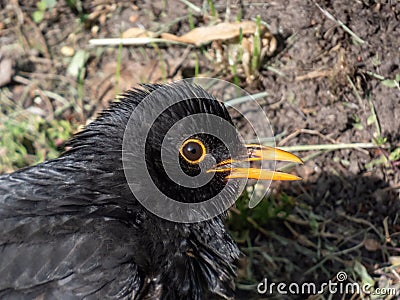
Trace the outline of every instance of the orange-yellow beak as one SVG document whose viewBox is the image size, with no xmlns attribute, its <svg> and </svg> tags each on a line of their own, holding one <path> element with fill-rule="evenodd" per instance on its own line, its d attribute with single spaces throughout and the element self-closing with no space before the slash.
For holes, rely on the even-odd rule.
<svg viewBox="0 0 400 300">
<path fill-rule="evenodd" d="M 233 167 L 233 163 L 248 162 L 269 160 L 272 161 L 281 161 L 294 162 L 302 164 L 303 162 L 300 158 L 288 152 L 276 148 L 254 144 L 246 145 L 248 156 L 240 160 L 229 159 L 221 162 L 206 172 L 228 172 L 227 179 L 240 178 L 244 178 L 260 180 L 286 180 L 284 181 L 300 180 L 300 177 L 290 174 L 281 172 L 250 167 L 249 168 Z"/>
</svg>

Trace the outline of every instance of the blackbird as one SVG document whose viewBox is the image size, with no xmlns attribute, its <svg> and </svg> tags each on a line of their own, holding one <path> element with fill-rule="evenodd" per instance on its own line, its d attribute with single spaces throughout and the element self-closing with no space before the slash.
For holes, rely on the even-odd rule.
<svg viewBox="0 0 400 300">
<path fill-rule="evenodd" d="M 227 108 L 200 87 L 193 84 L 178 83 L 165 85 L 146 85 L 126 92 L 96 119 L 70 140 L 66 151 L 60 157 L 0 176 L 0 299 L 230 299 L 234 297 L 235 261 L 239 255 L 239 250 L 224 226 L 225 212 L 200 220 L 180 222 L 159 216 L 148 209 L 145 202 L 139 200 L 136 192 L 148 184 L 137 175 L 134 183 L 128 181 L 123 159 L 124 136 L 132 113 L 144 99 L 156 91 L 160 91 L 151 101 L 151 108 L 162 106 L 166 99 L 181 99 L 163 111 L 149 127 L 144 146 L 144 160 L 153 184 L 166 196 L 180 203 L 189 204 L 201 203 L 218 194 L 230 182 L 234 182 L 225 197 L 233 197 L 238 188 L 236 181 L 242 178 L 281 180 L 297 180 L 296 176 L 253 167 L 243 168 L 235 165 L 239 161 L 283 160 L 301 162 L 296 156 L 283 151 L 258 145 L 242 145 L 237 137 L 228 135 L 233 150 L 229 152 L 222 141 L 201 131 L 185 139 L 176 149 L 180 169 L 193 180 L 203 172 L 213 177 L 205 184 L 198 187 L 187 187 L 170 180 L 163 164 L 161 146 L 167 131 L 181 119 L 201 113 L 216 116 L 232 125 Z M 142 131 L 132 128 L 132 141 L 128 145 L 128 161 L 136 161 L 141 149 Z M 213 156 L 214 163 L 201 165 L 209 153 Z M 146 199 L 164 201 L 154 194 L 146 192 Z M 140 125 L 149 121 L 139 116 Z"/>
</svg>

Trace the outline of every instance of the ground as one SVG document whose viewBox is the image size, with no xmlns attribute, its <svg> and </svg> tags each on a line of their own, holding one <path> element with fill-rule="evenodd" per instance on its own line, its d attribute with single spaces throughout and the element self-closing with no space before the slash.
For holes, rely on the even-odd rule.
<svg viewBox="0 0 400 300">
<path fill-rule="evenodd" d="M 66 140 L 88 122 L 120 92 L 141 82 L 164 82 L 197 75 L 220 78 L 237 83 L 251 93 L 267 92 L 268 96 L 260 101 L 272 124 L 278 146 L 287 147 L 304 158 L 305 164 L 291 170 L 303 178 L 301 182 L 273 185 L 271 196 L 251 211 L 244 204 L 245 195 L 232 210 L 228 225 L 244 254 L 238 263 L 238 298 L 261 298 L 269 296 L 256 294 L 257 284 L 265 278 L 276 283 L 338 281 L 336 273 L 347 272 L 348 282 L 369 283 L 376 287 L 393 287 L 400 290 L 399 261 L 400 225 L 399 221 L 400 195 L 400 3 L 396 1 L 324 1 L 320 0 L 258 1 L 118 1 L 107 0 L 85 1 L 23 1 L 11 0 L 0 3 L 0 164 L 0 172 L 6 172 L 56 156 L 62 151 Z M 140 28 L 159 33 L 164 32 L 181 35 L 193 28 L 237 20 L 257 20 L 257 16 L 276 38 L 277 47 L 273 54 L 265 56 L 251 75 L 245 73 L 241 61 L 233 67 L 217 60 L 216 43 L 196 47 L 187 45 L 155 44 L 121 47 L 104 46 L 94 47 L 89 45 L 89 40 L 95 38 L 117 38 L 129 28 Z M 330 294 L 323 294 L 309 299 L 323 299 Z M 274 290 L 276 297 L 289 297 L 280 295 Z"/>
</svg>

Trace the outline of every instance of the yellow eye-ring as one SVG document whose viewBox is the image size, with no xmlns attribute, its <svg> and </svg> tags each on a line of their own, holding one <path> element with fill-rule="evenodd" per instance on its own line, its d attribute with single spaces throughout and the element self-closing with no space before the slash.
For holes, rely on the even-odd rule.
<svg viewBox="0 0 400 300">
<path fill-rule="evenodd" d="M 192 164 L 197 164 L 201 162 L 205 158 L 206 154 L 206 149 L 204 145 L 200 140 L 191 138 L 185 141 L 180 148 L 180 153 L 183 158 L 187 161 Z"/>
</svg>

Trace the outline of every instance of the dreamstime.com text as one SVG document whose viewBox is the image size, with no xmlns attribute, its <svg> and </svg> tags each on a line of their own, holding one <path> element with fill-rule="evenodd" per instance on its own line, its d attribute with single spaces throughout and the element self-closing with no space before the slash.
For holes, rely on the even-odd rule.
<svg viewBox="0 0 400 300">
<path fill-rule="evenodd" d="M 267 278 L 266 278 L 257 285 L 257 293 L 265 295 L 272 295 L 277 293 L 282 295 L 323 294 L 327 293 L 332 294 L 353 294 L 376 295 L 384 296 L 389 295 L 396 295 L 396 288 L 376 288 L 372 285 L 367 283 L 363 284 L 356 282 L 351 282 L 347 281 L 347 273 L 341 271 L 337 273 L 335 281 L 330 280 L 327 282 L 319 284 L 306 282 L 304 283 L 285 283 L 281 282 L 279 283 L 269 282 Z"/>
</svg>

